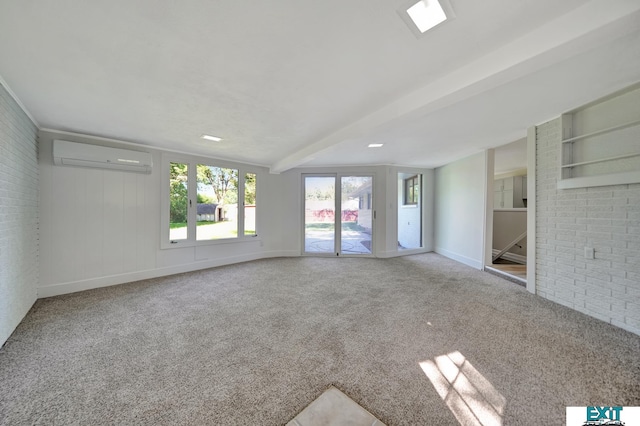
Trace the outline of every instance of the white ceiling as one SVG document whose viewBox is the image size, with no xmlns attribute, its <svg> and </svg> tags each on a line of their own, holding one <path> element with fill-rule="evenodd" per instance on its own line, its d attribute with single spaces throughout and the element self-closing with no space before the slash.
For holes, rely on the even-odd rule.
<svg viewBox="0 0 640 426">
<path fill-rule="evenodd" d="M 269 166 L 274 173 L 301 166 L 384 164 L 436 167 L 487 148 L 503 145 L 525 136 L 526 128 L 640 80 L 640 2 L 636 0 L 450 0 L 456 16 L 418 39 L 399 16 L 398 9 L 409 4 L 406 0 L 274 0 L 267 2 L 236 0 L 196 0 L 26 1 L 0 0 L 0 75 L 42 128 L 77 132 L 209 156 Z M 223 137 L 219 144 L 199 139 L 203 132 Z M 380 149 L 366 149 L 372 141 L 386 144 Z"/>
</svg>

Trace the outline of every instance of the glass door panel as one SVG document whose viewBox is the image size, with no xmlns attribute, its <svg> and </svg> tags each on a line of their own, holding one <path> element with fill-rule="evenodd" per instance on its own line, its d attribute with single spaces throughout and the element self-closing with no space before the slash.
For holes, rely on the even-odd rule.
<svg viewBox="0 0 640 426">
<path fill-rule="evenodd" d="M 326 253 L 331 254 L 336 253 L 336 238 L 335 195 L 336 191 L 335 184 L 337 179 L 333 176 L 304 176 L 304 183 L 305 204 L 304 219 L 304 251 L 307 253 Z"/>
<path fill-rule="evenodd" d="M 398 233 L 398 249 L 401 250 L 422 248 L 422 174 L 398 173 L 398 225 L 397 229 Z"/>
<path fill-rule="evenodd" d="M 341 179 L 341 211 L 340 219 L 341 227 L 340 244 L 341 254 L 349 255 L 366 254 L 372 254 L 373 206 L 372 192 L 373 182 L 372 176 L 343 176 Z"/>
</svg>

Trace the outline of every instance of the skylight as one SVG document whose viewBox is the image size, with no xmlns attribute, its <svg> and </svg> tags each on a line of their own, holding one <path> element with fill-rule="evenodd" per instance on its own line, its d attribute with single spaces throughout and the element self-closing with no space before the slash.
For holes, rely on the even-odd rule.
<svg viewBox="0 0 640 426">
<path fill-rule="evenodd" d="M 420 32 L 423 33 L 448 19 L 441 5 L 438 0 L 420 0 L 416 3 L 407 9 L 407 13 Z"/>
<path fill-rule="evenodd" d="M 370 148 L 378 148 L 383 146 L 383 144 L 381 143 L 372 143 L 367 146 Z"/>
</svg>

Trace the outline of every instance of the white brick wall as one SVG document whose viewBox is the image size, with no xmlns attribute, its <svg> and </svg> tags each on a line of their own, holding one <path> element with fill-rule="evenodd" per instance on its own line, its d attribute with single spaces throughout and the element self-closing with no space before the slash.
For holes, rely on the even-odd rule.
<svg viewBox="0 0 640 426">
<path fill-rule="evenodd" d="M 558 190 L 556 186 L 559 175 L 559 163 L 561 132 L 561 122 L 559 118 L 537 127 L 536 160 L 536 291 L 539 295 L 640 335 L 640 184 L 634 184 Z M 595 259 L 587 260 L 584 255 L 584 247 L 595 248 Z"/>
<path fill-rule="evenodd" d="M 38 283 L 38 180 L 39 175 L 37 157 L 37 128 L 0 83 L 0 345 L 4 343 L 36 300 L 36 291 Z"/>
</svg>

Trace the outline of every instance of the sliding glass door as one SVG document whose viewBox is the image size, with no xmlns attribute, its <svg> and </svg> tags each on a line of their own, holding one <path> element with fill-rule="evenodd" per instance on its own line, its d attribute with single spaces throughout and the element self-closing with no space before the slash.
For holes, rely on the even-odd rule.
<svg viewBox="0 0 640 426">
<path fill-rule="evenodd" d="M 303 175 L 304 197 L 304 252 L 308 254 L 351 255 L 372 255 L 373 222 L 375 215 L 373 207 L 373 176 L 323 175 Z"/>
<path fill-rule="evenodd" d="M 335 223 L 335 191 L 336 176 L 304 176 L 305 209 L 304 214 L 304 249 L 306 253 L 319 253 L 332 254 L 336 252 Z"/>
</svg>

